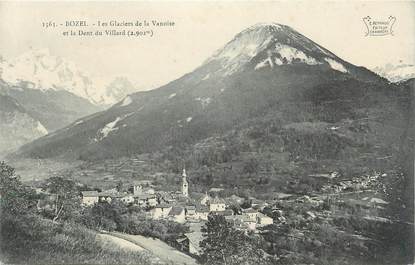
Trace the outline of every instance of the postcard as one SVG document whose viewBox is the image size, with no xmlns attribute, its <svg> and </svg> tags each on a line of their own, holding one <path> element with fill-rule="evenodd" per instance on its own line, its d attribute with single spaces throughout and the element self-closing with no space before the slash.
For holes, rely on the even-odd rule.
<svg viewBox="0 0 415 265">
<path fill-rule="evenodd" d="M 414 103 L 415 77 L 415 1 L 303 1 L 0 1 L 0 264 L 92 264 L 283 265 L 294 264 L 335 265 L 414 264 L 414 177 L 415 115 Z"/>
</svg>

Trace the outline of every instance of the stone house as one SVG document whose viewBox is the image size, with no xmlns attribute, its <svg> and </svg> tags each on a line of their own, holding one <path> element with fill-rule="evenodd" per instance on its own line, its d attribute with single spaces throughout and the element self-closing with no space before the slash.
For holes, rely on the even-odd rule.
<svg viewBox="0 0 415 265">
<path fill-rule="evenodd" d="M 87 206 L 92 205 L 93 205 L 99 201 L 98 192 L 96 191 L 83 191 L 81 192 L 82 200 L 82 204 Z"/>
</svg>

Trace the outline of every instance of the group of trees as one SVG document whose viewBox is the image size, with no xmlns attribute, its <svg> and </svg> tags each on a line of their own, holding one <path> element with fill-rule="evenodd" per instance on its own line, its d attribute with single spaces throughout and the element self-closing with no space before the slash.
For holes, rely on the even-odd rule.
<svg viewBox="0 0 415 265">
<path fill-rule="evenodd" d="M 348 140 L 337 135 L 325 132 L 313 133 L 302 133 L 292 129 L 288 130 L 284 130 L 281 135 L 284 145 L 285 150 L 289 151 L 292 159 L 296 159 L 300 158 L 305 159 L 319 159 L 338 158 L 346 147 L 352 145 L 351 141 Z"/>
<path fill-rule="evenodd" d="M 86 208 L 83 208 L 82 212 L 77 221 L 89 228 L 97 230 L 114 231 L 131 234 L 157 238 L 175 247 L 175 242 L 178 238 L 183 237 L 184 233 L 188 232 L 188 227 L 182 224 L 167 220 L 154 220 L 148 217 L 143 210 L 132 206 L 128 207 L 121 202 L 113 201 L 110 203 L 106 202 L 102 202 Z"/>
<path fill-rule="evenodd" d="M 69 213 L 73 208 L 68 205 L 64 198 L 70 201 L 74 196 L 70 190 L 74 191 L 74 185 L 69 181 L 58 178 L 52 178 L 46 183 L 45 188 L 57 193 L 52 203 L 53 206 L 47 219 L 37 211 L 37 202 L 46 198 L 39 195 L 31 188 L 23 184 L 15 173 L 14 169 L 3 162 L 0 162 L 0 263 L 11 264 L 80 264 L 87 261 L 93 264 L 137 264 L 152 264 L 148 257 L 141 253 L 125 252 L 111 245 L 106 245 L 96 239 L 96 233 L 69 219 Z"/>
<path fill-rule="evenodd" d="M 188 226 L 182 224 L 167 220 L 154 220 L 147 217 L 142 213 L 140 214 L 128 215 L 124 216 L 123 221 L 123 227 L 120 228 L 120 231 L 130 234 L 134 234 L 157 238 L 165 242 L 174 247 L 176 246 L 176 240 L 183 237 L 185 233 L 189 232 Z"/>
<path fill-rule="evenodd" d="M 36 205 L 36 196 L 33 190 L 26 187 L 21 184 L 19 177 L 15 175 L 14 169 L 3 162 L 0 162 L 0 180 L 1 210 L 3 215 L 19 215 L 27 213 L 31 209 Z"/>
<path fill-rule="evenodd" d="M 61 218 L 70 218 L 73 213 L 79 209 L 80 203 L 79 194 L 79 190 L 74 181 L 58 176 L 53 176 L 46 181 L 43 186 L 42 189 L 49 193 L 54 195 L 53 202 L 53 212 L 49 212 L 53 217 L 53 221 L 56 221 Z"/>
<path fill-rule="evenodd" d="M 260 238 L 245 233 L 244 231 L 235 229 L 231 224 L 227 222 L 224 216 L 216 215 L 210 215 L 208 221 L 202 229 L 204 239 L 200 244 L 203 253 L 200 258 L 203 264 L 212 265 L 222 264 L 227 265 L 233 265 L 270 264 L 266 254 L 260 246 L 261 242 Z"/>
<path fill-rule="evenodd" d="M 117 230 L 125 232 L 145 233 L 162 238 L 183 233 L 183 228 L 169 223 L 158 226 L 153 225 L 144 232 L 144 224 L 149 225 L 144 219 L 140 222 L 134 222 L 130 219 L 135 215 L 127 209 L 122 203 L 99 203 L 91 207 L 80 207 L 79 186 L 73 181 L 64 177 L 53 177 L 46 180 L 42 188 L 52 195 L 39 194 L 29 187 L 24 185 L 15 173 L 14 169 L 3 162 L 0 163 L 0 263 L 15 264 L 81 264 L 85 263 L 98 264 L 141 264 L 145 265 L 156 263 L 146 253 L 138 252 L 130 252 L 120 249 L 116 246 L 97 239 L 95 230 Z M 38 206 L 45 206 L 43 210 L 39 211 Z M 165 225 L 169 228 L 162 228 Z M 42 201 L 46 203 L 40 205 Z"/>
</svg>

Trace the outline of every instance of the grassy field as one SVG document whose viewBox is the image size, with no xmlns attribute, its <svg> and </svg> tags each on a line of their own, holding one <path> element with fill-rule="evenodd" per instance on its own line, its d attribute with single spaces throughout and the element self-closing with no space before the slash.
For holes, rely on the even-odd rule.
<svg viewBox="0 0 415 265">
<path fill-rule="evenodd" d="M 76 224 L 66 223 L 55 223 L 49 220 L 43 219 L 36 216 L 25 217 L 25 220 L 3 220 L 0 254 L 0 263 L 13 264 L 137 264 L 144 265 L 167 264 L 145 251 L 137 251 L 139 247 L 132 249 L 131 245 L 127 248 L 108 240 L 102 240 L 95 231 L 90 230 Z"/>
</svg>

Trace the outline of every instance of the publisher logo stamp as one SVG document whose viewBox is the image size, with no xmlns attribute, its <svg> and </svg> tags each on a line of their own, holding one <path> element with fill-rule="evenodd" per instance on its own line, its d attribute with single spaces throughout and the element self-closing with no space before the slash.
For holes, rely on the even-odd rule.
<svg viewBox="0 0 415 265">
<path fill-rule="evenodd" d="M 375 19 L 369 16 L 365 16 L 363 20 L 366 26 L 367 31 L 365 32 L 365 36 L 381 36 L 394 35 L 393 32 L 393 25 L 394 25 L 396 21 L 396 17 L 392 16 L 390 16 L 386 19 Z"/>
</svg>

